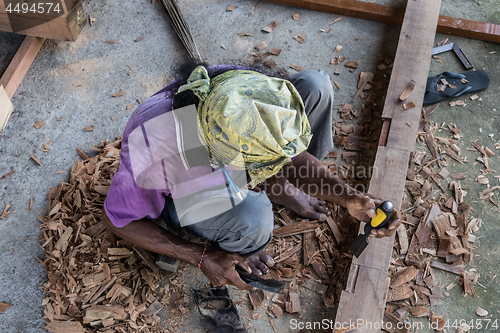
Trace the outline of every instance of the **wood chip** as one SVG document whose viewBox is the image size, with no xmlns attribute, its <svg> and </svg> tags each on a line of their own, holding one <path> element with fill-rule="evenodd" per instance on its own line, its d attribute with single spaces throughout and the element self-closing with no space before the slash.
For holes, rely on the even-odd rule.
<svg viewBox="0 0 500 333">
<path fill-rule="evenodd" d="M 115 93 L 111 95 L 113 97 L 118 98 L 116 97 L 120 97 L 126 94 L 123 92 L 119 92 L 121 93 Z"/>
<path fill-rule="evenodd" d="M 339 89 L 341 88 L 340 83 L 336 82 L 338 81 L 333 81 L 335 86 Z"/>
<path fill-rule="evenodd" d="M 143 40 L 143 37 L 138 37 L 138 38 L 133 41 L 135 42 L 139 42 Z"/>
<path fill-rule="evenodd" d="M 320 226 L 318 222 L 316 221 L 308 221 L 310 222 L 305 222 L 297 223 L 278 228 L 273 229 L 273 237 L 283 237 L 292 235 L 301 234 L 305 232 L 308 232 L 313 231 Z"/>
<path fill-rule="evenodd" d="M 289 289 L 289 294 L 291 306 L 289 312 L 292 313 L 300 313 L 301 311 L 300 298 L 299 299 L 298 287 L 294 285 L 291 285 Z"/>
<path fill-rule="evenodd" d="M 416 84 L 417 83 L 413 80 L 411 80 L 407 85 L 404 91 L 400 94 L 399 99 L 402 101 L 406 100 L 414 89 Z"/>
<path fill-rule="evenodd" d="M 42 164 L 41 160 L 36 157 L 37 156 L 32 155 L 31 157 L 38 165 L 42 165 Z"/>
<path fill-rule="evenodd" d="M 83 128 L 84 133 L 85 132 L 89 131 L 93 131 L 95 130 L 94 126 L 87 126 Z"/>
<path fill-rule="evenodd" d="M 412 309 L 411 310 L 411 315 L 415 317 L 422 317 L 431 315 L 431 313 L 429 309 L 427 307 L 423 306 L 418 306 Z"/>
<path fill-rule="evenodd" d="M 307 40 L 307 39 L 304 34 L 300 33 L 294 36 L 295 41 L 296 39 L 300 44 L 301 42 L 301 44 L 306 42 Z"/>
<path fill-rule="evenodd" d="M 299 21 L 301 18 L 300 14 L 298 13 L 296 13 L 292 15 L 293 20 L 295 21 Z"/>
<path fill-rule="evenodd" d="M 481 317 L 487 316 L 488 315 L 488 311 L 485 310 L 480 307 L 479 306 L 476 310 L 476 314 Z"/>
<path fill-rule="evenodd" d="M 276 62 L 272 59 L 269 58 L 263 61 L 264 66 L 265 65 L 269 68 L 271 69 L 277 66 Z"/>
<path fill-rule="evenodd" d="M 250 300 L 254 311 L 258 309 L 261 306 L 265 299 L 264 291 L 263 290 L 254 288 L 253 290 L 248 292 L 248 296 Z"/>
<path fill-rule="evenodd" d="M 85 333 L 88 331 L 87 330 L 83 328 L 82 324 L 80 322 L 72 321 L 61 321 L 59 322 L 55 321 L 53 322 L 48 322 L 44 329 L 52 333 Z"/>
<path fill-rule="evenodd" d="M 255 49 L 260 52 L 261 51 L 268 47 L 268 45 L 264 42 L 262 42 L 254 46 Z"/>
<path fill-rule="evenodd" d="M 356 62 L 352 61 L 346 61 L 344 65 L 345 67 L 349 67 L 354 69 L 358 68 L 358 67 L 360 63 L 360 61 Z"/>
<path fill-rule="evenodd" d="M 34 126 L 37 130 L 38 129 L 45 125 L 45 122 L 42 120 L 41 120 L 35 124 Z"/>
<path fill-rule="evenodd" d="M 334 52 L 339 53 L 340 53 L 341 49 L 342 49 L 342 45 L 337 45 L 334 50 Z"/>
<path fill-rule="evenodd" d="M 269 305 L 268 309 L 268 313 L 271 312 L 276 318 L 280 318 L 283 314 L 281 307 L 276 304 L 273 303 Z"/>
<path fill-rule="evenodd" d="M 112 45 L 112 44 L 116 44 L 118 42 L 115 40 L 108 40 L 104 41 L 104 43 Z"/>
<path fill-rule="evenodd" d="M 134 108 L 134 104 L 133 103 L 131 104 L 126 105 L 126 110 L 130 110 Z"/>
<path fill-rule="evenodd" d="M 344 236 L 338 227 L 335 221 L 331 216 L 327 216 L 327 218 L 326 220 L 338 244 L 344 243 L 345 238 Z"/>
<path fill-rule="evenodd" d="M 472 100 L 475 100 L 479 98 L 479 96 L 477 95 L 474 95 L 470 96 L 471 101 Z"/>
<path fill-rule="evenodd" d="M 339 21 L 343 19 L 345 17 L 342 16 L 338 18 L 331 22 L 330 25 L 334 24 Z"/>
<path fill-rule="evenodd" d="M 10 308 L 11 306 L 11 305 L 1 302 L 0 303 L 0 314 L 4 312 Z"/>
<path fill-rule="evenodd" d="M 291 68 L 295 70 L 300 72 L 305 70 L 306 69 L 301 66 L 297 64 L 291 64 L 290 67 Z"/>
<path fill-rule="evenodd" d="M 235 8 L 235 6 L 233 5 L 228 5 L 226 9 L 226 11 L 233 11 Z"/>
<path fill-rule="evenodd" d="M 10 207 L 9 203 L 8 205 L 7 203 L 6 205 L 1 215 L 0 214 L 0 219 L 3 219 L 10 215 L 13 212 L 8 210 Z"/>
<path fill-rule="evenodd" d="M 1 177 L 0 176 L 0 180 L 3 180 L 14 174 L 16 171 L 11 171 Z"/>
<path fill-rule="evenodd" d="M 282 50 L 282 49 L 272 47 L 269 49 L 269 53 L 273 55 L 279 56 L 281 54 Z"/>
<path fill-rule="evenodd" d="M 278 24 L 274 21 L 271 21 L 268 25 L 263 28 L 262 27 L 262 31 L 264 31 L 269 33 L 276 28 L 277 28 Z"/>
<path fill-rule="evenodd" d="M 448 264 L 441 263 L 436 261 L 431 261 L 431 267 L 437 268 L 445 271 L 459 275 L 462 275 L 463 273 L 463 269 L 460 267 L 453 266 Z"/>
<path fill-rule="evenodd" d="M 431 318 L 431 322 L 432 326 L 431 326 L 434 330 L 441 331 L 443 330 L 446 324 L 446 320 L 441 316 L 439 316 L 432 314 Z"/>
<path fill-rule="evenodd" d="M 391 277 L 390 287 L 393 289 L 397 288 L 415 278 L 419 270 L 419 269 L 412 266 L 409 266 L 399 272 L 395 274 Z"/>
<path fill-rule="evenodd" d="M 254 36 L 254 34 L 250 33 L 238 33 L 238 36 Z"/>
<path fill-rule="evenodd" d="M 403 106 L 404 111 L 405 110 L 409 110 L 412 109 L 416 107 L 416 104 L 412 101 L 407 103 L 406 102 Z"/>
</svg>

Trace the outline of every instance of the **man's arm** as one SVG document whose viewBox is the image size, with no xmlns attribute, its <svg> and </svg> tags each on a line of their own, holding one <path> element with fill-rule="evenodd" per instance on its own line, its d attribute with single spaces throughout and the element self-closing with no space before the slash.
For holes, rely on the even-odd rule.
<svg viewBox="0 0 500 333">
<path fill-rule="evenodd" d="M 111 232 L 131 243 L 146 250 L 156 253 L 162 254 L 185 261 L 191 265 L 197 267 L 203 252 L 204 246 L 202 245 L 191 243 L 171 233 L 152 222 L 145 219 L 133 221 L 123 227 L 119 228 L 112 223 L 103 209 L 102 218 L 102 222 Z M 224 285 L 229 284 L 234 285 L 240 289 L 252 290 L 252 288 L 243 282 L 234 268 L 237 265 L 248 271 L 250 271 L 246 260 L 237 254 L 233 253 L 214 247 L 208 246 L 203 257 L 201 269 L 202 271 L 214 285 Z"/>
<path fill-rule="evenodd" d="M 290 164 L 283 168 L 278 177 L 284 177 L 291 182 L 294 186 L 308 194 L 340 205 L 348 209 L 349 213 L 356 218 L 365 222 L 376 216 L 375 208 L 383 201 L 366 193 L 359 192 L 351 187 L 334 174 L 315 157 L 306 151 L 304 151 L 295 158 Z M 378 237 L 388 237 L 392 235 L 400 224 L 400 213 L 396 209 L 386 228 L 376 229 L 372 229 L 372 235 Z"/>
</svg>

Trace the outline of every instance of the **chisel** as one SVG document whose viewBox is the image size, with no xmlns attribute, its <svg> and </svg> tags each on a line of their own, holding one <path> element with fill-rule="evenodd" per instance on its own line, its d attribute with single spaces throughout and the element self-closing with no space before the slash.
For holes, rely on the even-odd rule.
<svg viewBox="0 0 500 333">
<path fill-rule="evenodd" d="M 376 217 L 372 218 L 370 222 L 365 225 L 363 234 L 359 234 L 353 243 L 351 247 L 351 252 L 355 257 L 359 257 L 369 243 L 368 240 L 372 229 L 376 229 L 384 227 L 392 216 L 394 209 L 393 204 L 389 201 L 383 201 L 376 209 Z"/>
</svg>

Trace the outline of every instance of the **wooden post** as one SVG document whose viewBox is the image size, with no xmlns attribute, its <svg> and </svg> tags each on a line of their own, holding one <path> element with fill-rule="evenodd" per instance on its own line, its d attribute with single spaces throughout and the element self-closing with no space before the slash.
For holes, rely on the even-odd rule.
<svg viewBox="0 0 500 333">
<path fill-rule="evenodd" d="M 4 86 L 6 94 L 11 99 L 31 65 L 46 38 L 27 36 L 19 48 L 9 65 L 0 79 L 0 85 Z"/>
<path fill-rule="evenodd" d="M 401 25 L 403 22 L 404 8 L 397 8 L 363 1 L 353 0 L 267 0 L 267 1 L 294 6 L 319 11 L 348 16 L 380 22 Z M 500 25 L 498 24 L 480 22 L 451 17 L 440 15 L 437 27 L 437 32 L 492 42 L 500 43 Z"/>
<path fill-rule="evenodd" d="M 33 13 L 29 11 L 25 14 L 12 12 L 7 12 L 8 0 L 0 0 L 0 30 L 9 32 L 13 32 L 26 35 L 54 39 L 58 40 L 75 41 L 77 38 L 86 22 L 86 17 L 81 0 L 62 0 L 59 9 L 64 14 L 60 15 L 54 12 L 50 14 L 44 13 L 45 14 Z M 54 5 L 60 1 L 53 1 Z M 43 6 L 46 11 L 49 7 Z"/>
<path fill-rule="evenodd" d="M 400 208 L 402 201 L 408 164 L 411 151 L 414 149 L 429 67 L 441 2 L 440 0 L 409 0 L 405 14 L 394 64 L 384 107 L 383 118 L 391 119 L 386 145 L 378 147 L 373 173 L 368 192 L 383 199 L 392 201 L 395 207 Z M 388 287 L 387 274 L 395 236 L 390 238 L 376 239 L 371 238 L 369 245 L 361 255 L 353 260 L 347 284 L 350 288 L 342 293 L 335 323 L 348 325 L 359 323 L 362 319 L 367 324 L 351 332 L 379 332 L 383 318 Z M 415 88 L 404 102 L 398 97 L 412 79 L 416 82 Z M 403 104 L 412 100 L 418 107 L 408 110 L 403 110 Z"/>
<path fill-rule="evenodd" d="M 0 85 L 0 133 L 2 133 L 10 116 L 13 109 L 13 106 L 3 87 L 3 86 Z"/>
</svg>

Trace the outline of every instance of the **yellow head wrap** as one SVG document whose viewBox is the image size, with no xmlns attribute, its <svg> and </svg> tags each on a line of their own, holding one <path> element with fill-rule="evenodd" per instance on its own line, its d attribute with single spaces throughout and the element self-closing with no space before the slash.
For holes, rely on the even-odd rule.
<svg viewBox="0 0 500 333">
<path fill-rule="evenodd" d="M 222 162 L 247 169 L 251 178 L 250 186 L 254 187 L 274 175 L 295 156 L 307 149 L 312 136 L 311 129 L 304 108 L 303 102 L 297 90 L 289 81 L 271 77 L 253 71 L 243 70 L 232 70 L 210 79 L 205 67 L 199 65 L 191 74 L 186 84 L 180 87 L 179 92 L 191 89 L 199 99 L 198 111 L 200 136 L 207 144 L 211 155 Z"/>
</svg>

